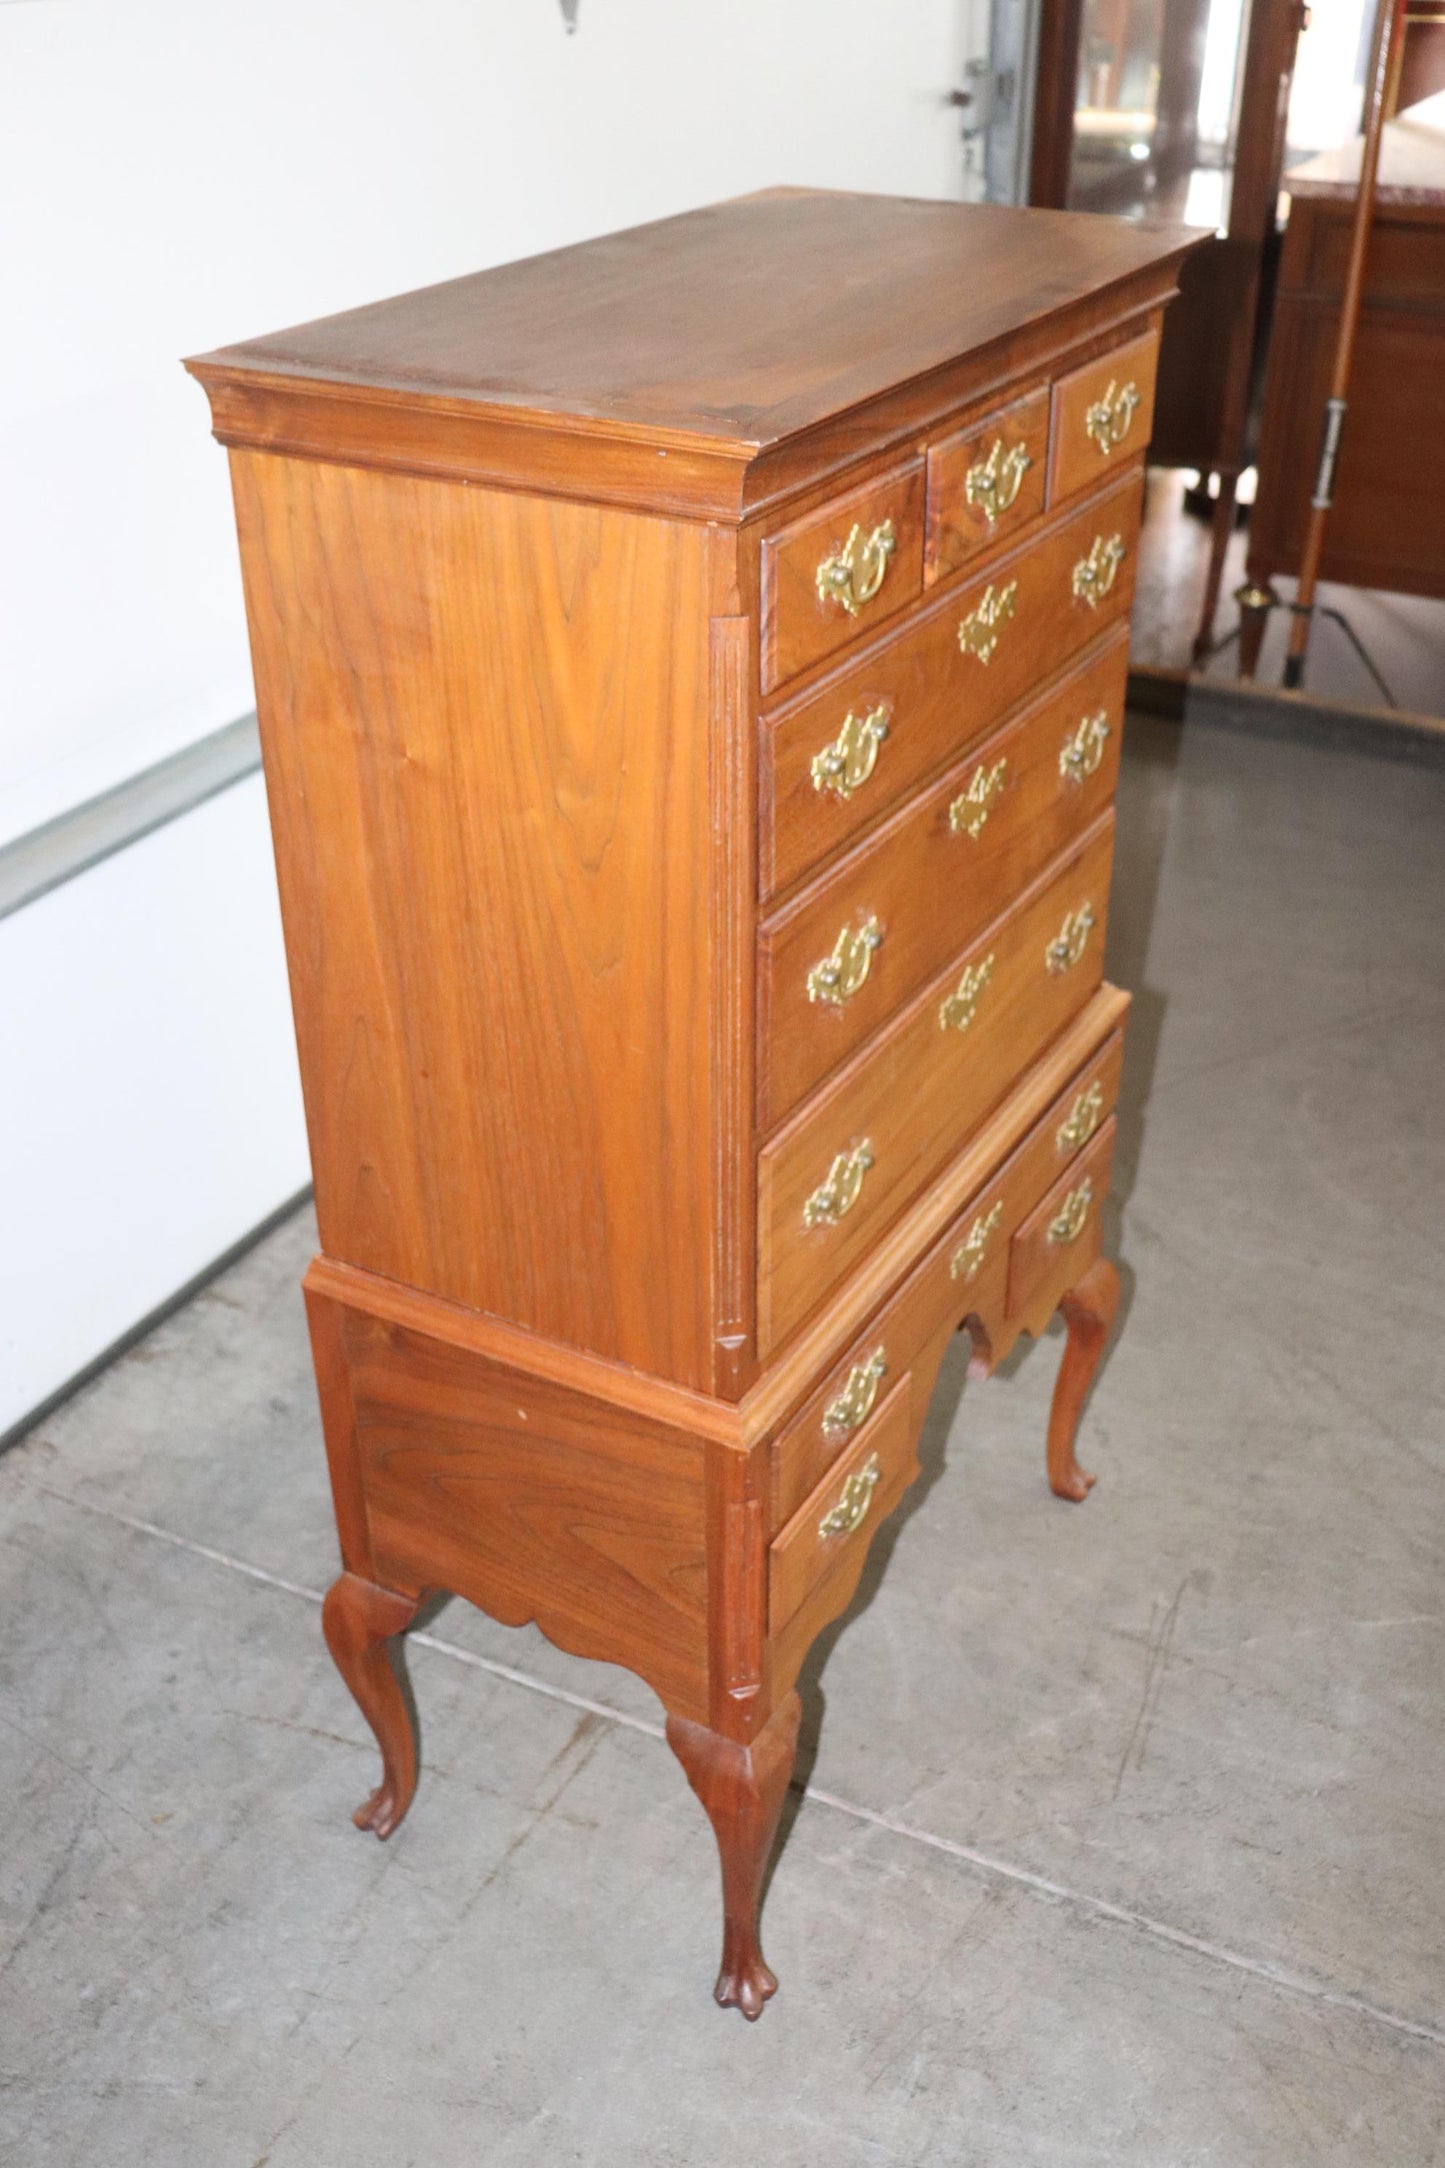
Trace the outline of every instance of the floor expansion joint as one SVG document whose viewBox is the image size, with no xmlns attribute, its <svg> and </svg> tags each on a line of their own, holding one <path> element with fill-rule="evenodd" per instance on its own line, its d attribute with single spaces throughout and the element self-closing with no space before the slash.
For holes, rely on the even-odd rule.
<svg viewBox="0 0 1445 2168">
<path fill-rule="evenodd" d="M 1170 1947 L 1249 1976 L 1277 1990 L 1337 2008 L 1408 2037 L 1445 2048 L 1445 2029 L 1383 2008 L 1362 1997 L 1274 1962 L 1236 1951 L 1142 1913 L 1064 1884 L 962 1843 L 853 1802 L 809 1784 L 801 1788 L 804 1800 L 910 1843 L 921 1845 L 1089 1918 L 1132 1929 Z M 325 1594 L 142 1518 L 39 1483 L 26 1485 L 49 1498 L 201 1558 L 251 1580 L 319 1607 Z M 423 1631 L 406 1634 L 408 1647 L 420 1647 L 530 1692 L 593 1715 L 610 1724 L 664 1741 L 664 1727 L 578 1694 Z"/>
</svg>

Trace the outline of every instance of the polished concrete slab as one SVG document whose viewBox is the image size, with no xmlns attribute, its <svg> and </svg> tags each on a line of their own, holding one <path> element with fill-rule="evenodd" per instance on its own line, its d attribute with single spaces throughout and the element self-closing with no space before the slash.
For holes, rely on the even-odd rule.
<svg viewBox="0 0 1445 2168">
<path fill-rule="evenodd" d="M 718 1907 L 711 1840 L 639 1683 L 450 1604 L 409 1659 L 424 1728 L 424 1785 L 406 1828 L 385 1848 L 351 1829 L 347 1812 L 373 1781 L 371 1742 L 321 1649 L 315 1598 L 336 1568 L 296 1280 L 315 1236 L 304 1217 L 287 1225 L 0 1462 L 0 2158 L 17 2168 L 401 2168 L 403 2164 L 979 2164 L 978 2168 L 1445 2162 L 1445 1897 L 1438 1865 L 1445 1780 L 1445 1135 L 1438 1094 L 1445 1063 L 1445 774 L 1340 753 L 1138 721 L 1128 742 L 1109 961 L 1138 994 L 1121 1122 L 1114 1246 L 1126 1269 L 1126 1314 L 1086 1415 L 1081 1453 L 1101 1482 L 1081 1509 L 1048 1497 L 1041 1441 L 1058 1340 L 1023 1349 L 982 1388 L 945 1369 L 924 1448 L 926 1477 L 879 1540 L 857 1604 L 809 1665 L 804 1755 L 764 1925 L 782 1990 L 756 2029 L 711 2006 Z"/>
</svg>

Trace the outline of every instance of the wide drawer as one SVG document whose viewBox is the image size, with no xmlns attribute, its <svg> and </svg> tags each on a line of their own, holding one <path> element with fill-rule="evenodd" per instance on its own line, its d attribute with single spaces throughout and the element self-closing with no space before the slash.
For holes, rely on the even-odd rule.
<svg viewBox="0 0 1445 2168">
<path fill-rule="evenodd" d="M 759 1153 L 759 1343 L 765 1357 L 818 1304 L 869 1244 L 933 1176 L 1100 984 L 1113 832 L 1113 814 L 1106 814 L 1068 860 L 1052 869 L 896 1018 L 879 1040 L 821 1092 Z"/>
<path fill-rule="evenodd" d="M 1096 484 L 1112 465 L 1142 456 L 1151 435 L 1159 336 L 1151 332 L 1115 348 L 1058 381 L 1054 387 L 1050 502 L 1056 502 Z"/>
<path fill-rule="evenodd" d="M 761 1127 L 767 1131 L 1083 832 L 1112 796 L 1117 773 L 1127 664 L 1127 632 L 1121 628 L 1104 648 L 1036 706 L 992 735 L 760 929 L 758 964 L 761 1043 L 759 1087 Z"/>
<path fill-rule="evenodd" d="M 776 1633 L 794 1614 L 815 1586 L 839 1566 L 853 1563 L 918 1471 L 909 1384 L 906 1373 L 893 1387 L 834 1466 L 827 1472 L 773 1541 L 769 1555 L 769 1630 Z"/>
<path fill-rule="evenodd" d="M 1050 413 L 1050 392 L 1043 386 L 928 448 L 928 521 L 926 577 L 930 582 L 961 568 L 972 558 L 1020 533 L 1043 513 L 1047 475 Z"/>
<path fill-rule="evenodd" d="M 763 687 L 768 691 L 864 634 L 920 596 L 923 580 L 925 473 L 921 458 L 890 475 L 864 486 L 803 517 L 763 541 L 761 555 Z"/>
<path fill-rule="evenodd" d="M 1010 1243 L 1013 1235 L 1058 1177 L 1101 1130 L 1117 1103 L 1124 1037 L 1115 1030 L 1043 1116 L 970 1199 L 884 1307 L 857 1336 L 772 1442 L 770 1528 L 784 1524 L 852 1442 L 893 1383 L 909 1369 L 929 1342 L 975 1311 L 989 1318 L 1004 1312 Z"/>
<path fill-rule="evenodd" d="M 1140 503 L 1140 478 L 1134 473 L 992 566 L 987 577 L 956 586 L 921 612 L 891 641 L 764 725 L 760 787 L 760 880 L 764 896 L 780 892 L 831 856 L 907 792 L 961 753 L 1114 622 L 1126 617 L 1132 597 Z"/>
<path fill-rule="evenodd" d="M 1007 1307 L 1010 1317 L 1026 1313 L 1047 1287 L 1072 1283 L 1098 1248 L 1100 1213 L 1110 1185 L 1116 1126 L 1112 1115 L 1073 1163 L 1062 1174 L 1011 1238 L 1009 1253 Z"/>
</svg>

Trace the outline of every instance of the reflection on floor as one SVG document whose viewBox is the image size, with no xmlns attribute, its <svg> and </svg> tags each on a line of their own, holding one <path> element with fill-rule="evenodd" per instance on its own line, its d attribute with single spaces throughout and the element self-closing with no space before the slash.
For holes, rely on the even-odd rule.
<svg viewBox="0 0 1445 2168">
<path fill-rule="evenodd" d="M 1136 669 L 1186 669 L 1202 603 L 1209 545 L 1209 527 L 1183 510 L 1184 485 L 1193 478 L 1177 470 L 1150 469 L 1133 622 L 1132 662 Z M 1445 716 L 1445 602 L 1325 584 L 1319 590 L 1319 604 L 1341 610 L 1387 683 L 1399 708 L 1418 714 Z M 1339 624 L 1317 612 L 1308 658 L 1306 686 L 1322 699 L 1373 707 L 1384 705 L 1381 693 Z M 1229 544 L 1215 632 L 1217 642 L 1233 632 L 1239 620 L 1232 593 L 1243 581 L 1248 531 L 1239 528 Z M 1289 617 L 1284 609 L 1272 612 L 1257 679 L 1263 687 L 1280 685 Z M 1229 639 L 1208 661 L 1204 673 L 1215 680 L 1237 675 L 1236 642 Z M 1283 598 L 1293 593 L 1293 582 L 1275 583 Z"/>
</svg>

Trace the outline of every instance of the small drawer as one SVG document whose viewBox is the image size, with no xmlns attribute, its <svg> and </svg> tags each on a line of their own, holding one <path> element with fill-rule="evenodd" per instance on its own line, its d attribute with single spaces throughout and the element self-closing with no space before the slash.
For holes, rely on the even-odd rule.
<svg viewBox="0 0 1445 2168">
<path fill-rule="evenodd" d="M 1047 474 L 1050 402 L 1047 387 L 1043 387 L 929 448 L 926 577 L 930 582 L 958 569 L 985 550 L 1011 540 L 1043 512 Z"/>
<path fill-rule="evenodd" d="M 874 629 L 921 595 L 923 578 L 925 475 L 923 462 L 919 461 L 810 513 L 763 541 L 761 553 L 762 669 L 766 692 Z"/>
<path fill-rule="evenodd" d="M 1138 474 L 1132 474 L 992 566 L 987 576 L 954 588 L 862 661 L 764 722 L 760 781 L 760 875 L 764 896 L 779 893 L 826 860 L 921 782 L 958 756 L 1113 624 L 1126 618 L 1132 597 L 1141 494 Z"/>
<path fill-rule="evenodd" d="M 807 1104 L 759 1154 L 759 1342 L 764 1357 L 802 1321 L 1005 1095 L 1010 1085 L 1086 1003 L 1100 982 L 1114 821 L 1106 813 L 1070 857 L 1052 869 L 896 1018 L 884 1035 Z"/>
<path fill-rule="evenodd" d="M 1110 1185 L 1116 1125 L 1112 1114 L 1088 1145 L 1076 1157 L 1014 1234 L 1010 1245 L 1007 1304 L 1010 1317 L 1026 1312 L 1047 1286 L 1070 1284 L 1099 1251 L 1099 1216 Z"/>
<path fill-rule="evenodd" d="M 1054 386 L 1050 502 L 1057 502 L 1095 484 L 1115 465 L 1143 455 L 1151 436 L 1159 337 L 1152 332 L 1116 348 L 1059 380 Z"/>
<path fill-rule="evenodd" d="M 840 1566 L 856 1567 L 876 1531 L 918 1472 L 909 1379 L 905 1373 L 858 1432 L 852 1444 L 817 1485 L 772 1542 L 769 1555 L 769 1632 L 776 1634 L 794 1616 L 811 1592 Z"/>
<path fill-rule="evenodd" d="M 758 965 L 760 1031 L 759 1120 L 766 1132 L 847 1057 L 966 942 L 1000 914 L 1047 865 L 1070 847 L 1111 799 L 1117 774 L 1127 662 L 1127 633 L 1122 627 L 1089 662 L 1033 708 L 994 734 L 760 928 Z"/>
</svg>

